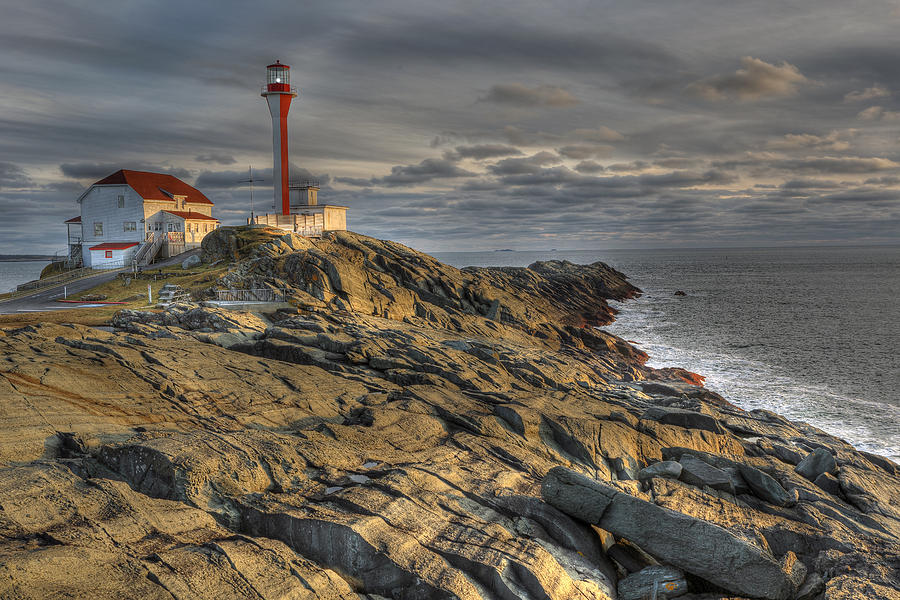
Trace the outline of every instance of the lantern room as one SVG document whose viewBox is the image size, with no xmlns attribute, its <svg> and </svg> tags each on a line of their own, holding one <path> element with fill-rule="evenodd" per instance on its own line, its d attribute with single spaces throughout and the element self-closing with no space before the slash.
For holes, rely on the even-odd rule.
<svg viewBox="0 0 900 600">
<path fill-rule="evenodd" d="M 290 92 L 290 67 L 280 63 L 280 60 L 275 63 L 267 66 L 267 82 L 266 90 L 272 92 Z"/>
</svg>

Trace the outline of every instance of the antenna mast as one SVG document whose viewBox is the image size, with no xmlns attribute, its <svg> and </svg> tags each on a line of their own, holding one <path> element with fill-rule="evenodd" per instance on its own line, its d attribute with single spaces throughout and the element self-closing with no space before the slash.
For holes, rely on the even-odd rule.
<svg viewBox="0 0 900 600">
<path fill-rule="evenodd" d="M 252 165 L 248 165 L 248 179 L 240 180 L 236 183 L 249 183 L 250 187 L 251 221 L 251 225 L 255 223 L 254 211 L 253 196 L 253 182 L 260 182 L 265 181 L 260 178 L 254 179 L 252 173 Z"/>
</svg>

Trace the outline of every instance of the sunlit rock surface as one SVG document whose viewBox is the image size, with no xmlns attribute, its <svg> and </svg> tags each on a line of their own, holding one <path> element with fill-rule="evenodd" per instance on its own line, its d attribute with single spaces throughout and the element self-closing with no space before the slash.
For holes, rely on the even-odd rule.
<svg viewBox="0 0 900 600">
<path fill-rule="evenodd" d="M 0 333 L 0 598 L 363 598 L 606 599 L 677 581 L 679 598 L 899 598 L 900 479 L 893 462 L 861 452 L 815 428 L 765 411 L 744 412 L 713 393 L 687 383 L 690 373 L 647 369 L 643 352 L 596 328 L 614 315 L 604 299 L 626 299 L 640 292 L 605 264 L 538 263 L 527 269 L 455 269 L 400 245 L 343 232 L 320 241 L 224 228 L 204 241 L 204 259 L 236 261 L 219 286 L 287 288 L 295 308 L 264 314 L 235 313 L 194 303 L 151 313 L 121 311 L 113 321 L 114 333 L 82 326 L 44 325 Z M 588 483 L 585 491 L 564 502 L 548 495 L 547 477 Z"/>
</svg>

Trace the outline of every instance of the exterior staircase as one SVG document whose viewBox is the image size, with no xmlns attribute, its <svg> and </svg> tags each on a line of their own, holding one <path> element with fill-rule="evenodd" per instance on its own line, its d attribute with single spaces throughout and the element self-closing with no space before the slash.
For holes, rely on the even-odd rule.
<svg viewBox="0 0 900 600">
<path fill-rule="evenodd" d="M 159 252 L 162 246 L 164 239 L 164 235 L 157 235 L 153 232 L 148 232 L 146 240 L 137 251 L 133 260 L 137 266 L 143 267 L 149 265 Z"/>
</svg>

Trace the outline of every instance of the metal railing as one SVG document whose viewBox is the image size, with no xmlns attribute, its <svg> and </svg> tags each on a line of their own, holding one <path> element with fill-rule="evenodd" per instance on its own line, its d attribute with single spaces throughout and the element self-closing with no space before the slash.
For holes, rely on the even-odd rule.
<svg viewBox="0 0 900 600">
<path fill-rule="evenodd" d="M 32 292 L 43 288 L 50 287 L 92 275 L 108 272 L 127 267 L 122 260 L 103 264 L 105 268 L 101 269 L 86 267 L 75 269 L 56 275 L 28 282 L 18 285 L 12 294 L 14 295 L 24 292 Z"/>
<path fill-rule="evenodd" d="M 144 242 L 133 258 L 133 262 L 138 266 L 147 266 L 155 257 L 162 245 L 163 241 L 163 236 L 155 236 L 153 232 L 148 233 L 147 241 Z"/>
<path fill-rule="evenodd" d="M 311 188 L 320 188 L 320 184 L 318 179 L 299 179 L 295 180 L 289 180 L 289 189 L 294 190 L 306 189 Z"/>
<path fill-rule="evenodd" d="M 258 289 L 239 289 L 215 290 L 217 301 L 240 302 L 283 302 L 286 300 L 289 290 L 285 289 L 260 288 Z"/>
<path fill-rule="evenodd" d="M 296 86 L 288 85 L 283 86 L 289 88 L 289 90 L 277 90 L 270 91 L 268 88 L 268 84 L 263 84 L 261 87 L 261 94 L 266 94 L 273 93 L 271 94 L 284 93 L 290 93 L 294 95 L 299 95 L 298 89 Z"/>
</svg>

